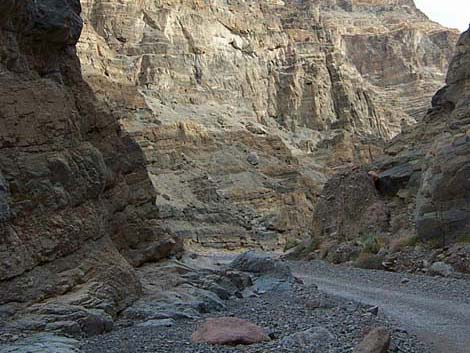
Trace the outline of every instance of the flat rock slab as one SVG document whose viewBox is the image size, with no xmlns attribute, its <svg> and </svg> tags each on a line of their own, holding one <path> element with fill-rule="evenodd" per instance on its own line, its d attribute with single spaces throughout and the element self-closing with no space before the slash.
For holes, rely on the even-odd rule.
<svg viewBox="0 0 470 353">
<path fill-rule="evenodd" d="M 294 277 L 288 265 L 284 262 L 277 258 L 274 258 L 266 254 L 249 251 L 238 256 L 230 265 L 231 268 L 241 271 L 253 274 L 256 277 L 253 279 L 254 285 L 247 291 L 247 295 L 251 295 L 251 291 L 257 294 L 264 294 L 273 291 L 285 291 L 289 289 L 295 281 Z"/>
<path fill-rule="evenodd" d="M 205 343 L 217 345 L 247 345 L 269 341 L 270 338 L 262 328 L 254 324 L 242 319 L 231 317 L 223 317 L 219 318 L 212 318 L 205 320 L 198 330 L 193 333 L 192 340 L 195 343 Z"/>
<path fill-rule="evenodd" d="M 150 327 L 154 328 L 159 327 L 171 327 L 175 325 L 175 320 L 171 319 L 162 319 L 158 320 L 149 320 L 139 324 L 138 326 L 143 327 Z"/>
<path fill-rule="evenodd" d="M 77 340 L 53 334 L 45 333 L 40 334 L 36 334 L 10 345 L 0 345 L 0 353 L 81 353 L 78 347 L 79 343 Z"/>
</svg>

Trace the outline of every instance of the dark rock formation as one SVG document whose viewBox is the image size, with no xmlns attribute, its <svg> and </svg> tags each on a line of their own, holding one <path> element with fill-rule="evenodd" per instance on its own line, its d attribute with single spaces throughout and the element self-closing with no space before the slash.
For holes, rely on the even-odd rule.
<svg viewBox="0 0 470 353">
<path fill-rule="evenodd" d="M 289 266 L 278 259 L 271 256 L 250 251 L 238 256 L 230 265 L 231 268 L 248 273 L 252 274 L 254 283 L 251 289 L 248 290 L 258 293 L 265 293 L 269 291 L 275 291 L 277 292 L 286 290 L 291 287 L 295 280 L 293 275 Z"/>
<path fill-rule="evenodd" d="M 175 251 L 177 243 L 172 237 L 160 230 L 156 222 L 155 193 L 146 169 L 146 161 L 141 149 L 121 128 L 116 117 L 102 104 L 97 102 L 92 91 L 82 78 L 75 46 L 82 31 L 79 0 L 16 1 L 8 0 L 0 3 L 0 309 L 2 327 L 23 330 L 61 330 L 74 335 L 94 335 L 110 329 L 113 316 L 139 297 L 142 287 L 132 267 L 167 257 Z M 17 321 L 19 311 L 29 319 Z"/>
</svg>

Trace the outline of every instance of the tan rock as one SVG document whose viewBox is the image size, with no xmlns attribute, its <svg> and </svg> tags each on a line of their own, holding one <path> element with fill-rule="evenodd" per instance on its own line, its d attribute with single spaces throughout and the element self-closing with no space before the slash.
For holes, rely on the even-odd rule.
<svg viewBox="0 0 470 353">
<path fill-rule="evenodd" d="M 457 34 L 427 19 L 410 0 L 390 1 L 240 1 L 229 4 L 223 1 L 144 0 L 137 2 L 127 1 L 87 0 L 83 2 L 85 26 L 78 50 L 85 76 L 98 97 L 111 106 L 121 119 L 121 124 L 143 150 L 157 195 L 156 202 L 162 227 L 176 234 L 184 234 L 187 244 L 229 249 L 258 247 L 277 249 L 283 246 L 286 238 L 301 238 L 311 230 L 311 215 L 321 189 L 333 167 L 373 161 L 382 150 L 384 142 L 399 133 L 404 126 L 412 125 L 429 107 L 429 97 L 442 83 Z M 247 160 L 249 154 L 256 154 L 259 158 Z"/>
<path fill-rule="evenodd" d="M 192 334 L 192 341 L 195 343 L 205 343 L 217 345 L 247 345 L 269 341 L 270 339 L 262 328 L 247 321 L 233 317 L 223 317 L 221 318 L 212 318 L 205 320 L 203 324 Z"/>
<path fill-rule="evenodd" d="M 373 188 L 365 178 L 365 171 L 346 168 L 329 180 L 324 187 L 321 199 L 316 205 L 313 226 L 317 233 L 328 238 L 333 237 L 340 241 L 352 241 L 366 234 L 384 235 L 399 238 L 419 237 L 416 239 L 445 247 L 459 242 L 466 236 L 470 221 L 468 216 L 470 192 L 470 184 L 467 176 L 470 165 L 470 139 L 466 134 L 470 125 L 468 104 L 470 76 L 467 71 L 470 61 L 470 32 L 461 34 L 454 57 L 451 61 L 447 78 L 447 85 L 436 93 L 432 100 L 433 107 L 415 127 L 402 133 L 386 145 L 385 152 L 372 166 L 367 166 L 368 170 L 373 169 L 375 174 L 368 173 L 375 181 Z M 417 265 L 398 258 L 396 266 L 400 268 L 410 267 L 415 270 Z"/>
<path fill-rule="evenodd" d="M 391 340 L 390 334 L 386 328 L 376 328 L 370 332 L 358 346 L 354 349 L 353 353 L 386 353 L 388 352 Z"/>
</svg>

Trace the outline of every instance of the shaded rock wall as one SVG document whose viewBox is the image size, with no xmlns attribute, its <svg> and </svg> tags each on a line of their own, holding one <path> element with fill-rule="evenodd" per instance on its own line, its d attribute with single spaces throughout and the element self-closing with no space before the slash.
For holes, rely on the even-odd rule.
<svg viewBox="0 0 470 353">
<path fill-rule="evenodd" d="M 99 322 L 123 309 L 139 296 L 141 287 L 132 266 L 160 259 L 171 252 L 176 242 L 159 229 L 156 222 L 155 193 L 146 169 L 146 161 L 141 149 L 120 126 L 116 117 L 107 107 L 97 101 L 88 85 L 83 81 L 75 48 L 81 32 L 80 2 L 73 0 L 23 1 L 7 0 L 0 4 L 0 306 L 0 320 L 10 319 L 24 309 L 43 318 L 40 325 L 51 324 L 55 320 L 79 322 L 77 330 L 89 334 L 92 317 Z M 97 324 L 96 332 L 106 329 L 106 324 Z"/>
</svg>

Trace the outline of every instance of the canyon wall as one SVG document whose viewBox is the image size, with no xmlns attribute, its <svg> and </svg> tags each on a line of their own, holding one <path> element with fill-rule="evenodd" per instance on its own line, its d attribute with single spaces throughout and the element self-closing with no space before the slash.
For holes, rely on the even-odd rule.
<svg viewBox="0 0 470 353">
<path fill-rule="evenodd" d="M 318 195 L 332 168 L 345 164 L 370 161 L 382 151 L 383 143 L 414 123 L 427 108 L 428 98 L 442 82 L 457 34 L 430 21 L 409 1 L 230 1 L 121 1 L 83 0 L 85 25 L 79 48 L 84 74 L 99 99 L 109 105 L 125 129 L 143 149 L 157 195 L 156 203 L 163 229 L 194 245 L 230 248 L 261 246 L 267 249 L 278 248 L 289 237 L 301 237 L 309 233 L 312 212 Z"/>
<path fill-rule="evenodd" d="M 304 238 L 319 229 L 330 236 L 332 214 L 330 191 L 342 190 L 341 204 L 356 210 L 369 207 L 369 200 L 356 198 L 370 194 L 382 225 L 395 224 L 411 230 L 415 220 L 402 211 L 417 209 L 418 232 L 428 237 L 436 222 L 460 232 L 453 222 L 466 206 L 466 99 L 462 93 L 466 87 L 467 35 L 462 37 L 448 77 L 449 86 L 434 98 L 434 108 L 415 129 L 410 128 L 426 109 L 426 96 L 437 87 L 448 64 L 456 33 L 431 22 L 408 1 L 301 1 L 143 0 L 139 1 L 59 0 L 27 1 L 3 0 L 0 9 L 0 339 L 47 330 L 78 337 L 110 331 L 114 317 L 139 298 L 146 287 L 159 299 L 162 276 L 158 269 L 138 268 L 181 253 L 183 244 L 238 250 L 245 248 L 279 249 L 289 238 Z M 323 185 L 339 166 L 373 162 L 378 176 L 378 191 L 365 177 L 367 194 L 354 193 L 355 203 L 347 202 L 356 184 L 330 181 L 321 196 Z M 195 287 L 176 280 L 182 268 L 168 266 L 168 282 L 177 282 L 205 299 L 182 304 L 198 305 L 214 299 L 204 279 Z M 155 314 L 156 304 L 132 310 L 126 315 Z M 387 148 L 388 157 L 379 159 L 385 142 L 402 132 Z M 323 224 L 311 225 L 314 208 L 319 213 L 315 219 Z M 339 221 L 344 225 L 353 224 L 348 215 Z M 440 193 L 443 184 L 449 192 Z"/>
<path fill-rule="evenodd" d="M 470 227 L 470 158 L 470 111 L 468 107 L 469 97 L 470 34 L 467 30 L 460 38 L 447 75 L 446 85 L 435 94 L 432 100 L 432 108 L 415 127 L 402 133 L 387 144 L 384 154 L 374 163 L 354 170 L 345 169 L 327 182 L 315 212 L 313 226 L 317 235 L 330 241 L 351 242 L 371 235 L 391 239 L 404 239 L 406 244 L 413 245 L 420 242 L 429 247 L 444 249 L 444 253 L 434 251 L 440 261 L 444 259 L 463 272 L 470 272 L 468 238 Z M 343 260 L 349 260 L 347 254 Z"/>
<path fill-rule="evenodd" d="M 13 326 L 22 330 L 52 329 L 57 322 L 71 333 L 93 334 L 106 330 L 111 317 L 138 298 L 142 290 L 132 267 L 167 257 L 177 246 L 177 242 L 158 228 L 157 211 L 154 206 L 155 194 L 146 166 L 147 162 L 141 149 L 119 125 L 117 117 L 105 106 L 96 100 L 92 91 L 82 78 L 75 46 L 82 29 L 79 0 L 54 0 L 37 2 L 8 0 L 0 3 L 0 295 L 0 319 L 3 328 L 21 312 L 30 318 L 14 322 Z"/>
</svg>

